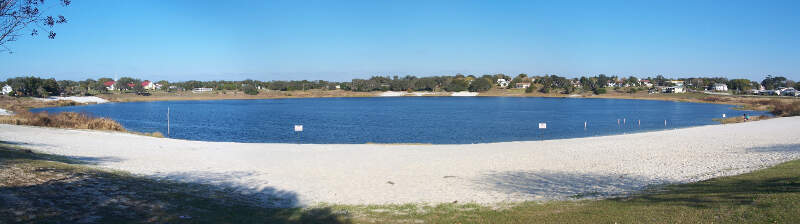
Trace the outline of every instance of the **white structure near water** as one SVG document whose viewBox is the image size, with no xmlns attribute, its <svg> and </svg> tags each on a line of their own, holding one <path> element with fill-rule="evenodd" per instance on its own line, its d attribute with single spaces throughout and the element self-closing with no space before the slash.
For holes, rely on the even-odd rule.
<svg viewBox="0 0 800 224">
<path fill-rule="evenodd" d="M 195 88 L 191 91 L 194 93 L 210 92 L 213 91 L 213 88 Z"/>
<path fill-rule="evenodd" d="M 1 91 L 3 95 L 6 95 L 14 90 L 13 89 L 11 86 L 7 85 L 6 85 L 2 87 L 2 91 Z"/>
<path fill-rule="evenodd" d="M 720 91 L 725 92 L 723 91 L 728 91 L 728 88 L 726 84 L 719 83 L 715 83 L 712 88 L 713 88 L 714 91 Z"/>
</svg>

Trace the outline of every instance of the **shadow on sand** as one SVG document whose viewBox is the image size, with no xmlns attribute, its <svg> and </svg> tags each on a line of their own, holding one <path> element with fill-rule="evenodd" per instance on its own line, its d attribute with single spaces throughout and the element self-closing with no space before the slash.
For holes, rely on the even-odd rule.
<svg viewBox="0 0 800 224">
<path fill-rule="evenodd" d="M 338 214 L 329 208 L 296 208 L 297 197 L 296 193 L 272 188 L 264 188 L 252 193 L 273 198 L 280 199 L 285 207 L 270 207 L 248 195 L 204 184 L 190 184 L 155 180 L 117 172 L 109 172 L 63 162 L 72 159 L 26 151 L 0 144 L 0 223 L 43 223 L 128 223 L 132 222 L 181 223 L 350 223 L 348 214 Z"/>
<path fill-rule="evenodd" d="M 532 200 L 537 199 L 556 199 L 560 200 L 572 198 L 574 199 L 583 198 L 605 197 L 627 193 L 634 191 L 640 190 L 654 182 L 654 180 L 642 177 L 625 175 L 605 175 L 586 173 L 579 173 L 555 171 L 514 171 L 510 172 L 502 172 L 492 173 L 485 175 L 475 182 L 486 189 Z"/>
</svg>

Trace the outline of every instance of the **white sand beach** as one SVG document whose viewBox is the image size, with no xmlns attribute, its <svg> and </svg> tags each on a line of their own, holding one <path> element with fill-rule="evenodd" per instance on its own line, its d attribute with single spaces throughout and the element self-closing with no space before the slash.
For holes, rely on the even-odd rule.
<svg viewBox="0 0 800 224">
<path fill-rule="evenodd" d="M 800 158 L 800 116 L 754 122 L 708 126 L 622 135 L 541 141 L 454 145 L 378 145 L 372 144 L 350 145 L 344 144 L 318 145 L 205 142 L 158 138 L 114 132 L 57 129 L 8 125 L 0 125 L 0 140 L 42 152 L 71 156 L 94 164 L 98 167 L 128 171 L 135 174 L 229 187 L 281 206 L 301 206 L 322 203 L 356 204 L 476 202 L 485 204 L 514 201 L 568 199 L 574 195 L 605 196 L 635 192 L 649 185 L 698 181 L 720 176 L 739 174 Z M 270 200 L 276 196 L 284 200 Z"/>
<path fill-rule="evenodd" d="M 109 101 L 105 99 L 99 97 L 93 96 L 73 96 L 65 97 L 51 96 L 53 97 L 43 98 L 32 98 L 35 99 L 45 101 L 57 101 L 62 100 L 73 101 L 79 103 L 108 103 Z"/>
</svg>

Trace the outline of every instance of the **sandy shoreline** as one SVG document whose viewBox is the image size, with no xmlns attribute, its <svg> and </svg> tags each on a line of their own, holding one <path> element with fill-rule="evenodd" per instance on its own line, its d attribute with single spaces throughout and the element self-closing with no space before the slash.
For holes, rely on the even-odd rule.
<svg viewBox="0 0 800 224">
<path fill-rule="evenodd" d="M 356 204 L 475 202 L 484 204 L 516 201 L 566 199 L 576 195 L 602 196 L 633 192 L 648 185 L 697 181 L 719 176 L 738 174 L 800 158 L 800 117 L 785 117 L 756 122 L 709 126 L 622 135 L 541 141 L 456 145 L 321 145 L 206 142 L 157 138 L 114 132 L 57 129 L 7 125 L 0 125 L 0 140 L 43 152 L 71 156 L 93 163 L 97 166 L 162 178 L 232 187 L 276 205 L 299 206 L 323 203 Z"/>
</svg>

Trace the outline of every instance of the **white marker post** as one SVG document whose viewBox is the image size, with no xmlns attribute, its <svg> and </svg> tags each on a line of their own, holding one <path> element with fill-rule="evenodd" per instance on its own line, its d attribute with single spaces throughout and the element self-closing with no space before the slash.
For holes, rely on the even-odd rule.
<svg viewBox="0 0 800 224">
<path fill-rule="evenodd" d="M 588 121 L 585 121 L 584 124 L 584 129 L 588 128 L 587 127 L 587 125 Z"/>
<path fill-rule="evenodd" d="M 667 124 L 667 120 L 664 120 L 664 125 L 666 128 Z"/>
<path fill-rule="evenodd" d="M 722 116 L 722 118 L 726 118 L 726 114 L 723 113 Z"/>
<path fill-rule="evenodd" d="M 638 120 L 638 126 L 641 126 L 641 120 Z"/>
<path fill-rule="evenodd" d="M 302 132 L 303 130 L 303 125 L 294 125 L 294 131 L 297 132 Z"/>
<path fill-rule="evenodd" d="M 623 124 L 626 124 L 626 118 L 623 118 Z"/>
<path fill-rule="evenodd" d="M 540 129 L 545 129 L 547 128 L 547 124 L 545 123 L 538 123 L 539 130 Z"/>
</svg>

